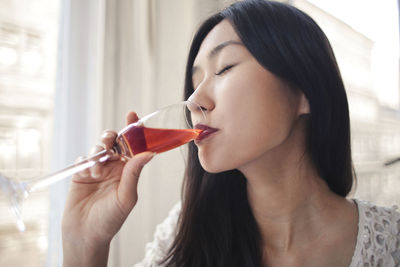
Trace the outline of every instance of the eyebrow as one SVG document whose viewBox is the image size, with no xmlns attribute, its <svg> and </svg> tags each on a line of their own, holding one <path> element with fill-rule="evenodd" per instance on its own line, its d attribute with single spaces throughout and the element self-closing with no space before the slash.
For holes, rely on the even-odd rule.
<svg viewBox="0 0 400 267">
<path fill-rule="evenodd" d="M 218 45 L 211 50 L 208 56 L 210 58 L 214 57 L 219 53 L 220 53 L 222 49 L 230 45 L 244 45 L 241 42 L 232 40 L 228 40 L 230 41 L 226 41 Z"/>
<path fill-rule="evenodd" d="M 226 47 L 230 45 L 239 45 L 243 46 L 243 44 L 241 42 L 233 40 L 229 40 L 220 44 L 215 47 L 209 52 L 208 57 L 210 59 L 216 56 Z M 198 67 L 197 66 L 193 66 L 192 69 L 192 74 L 196 72 L 198 69 Z"/>
</svg>

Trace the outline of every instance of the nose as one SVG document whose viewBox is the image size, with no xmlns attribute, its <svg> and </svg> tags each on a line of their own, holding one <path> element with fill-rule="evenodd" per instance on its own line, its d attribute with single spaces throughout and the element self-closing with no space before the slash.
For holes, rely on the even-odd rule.
<svg viewBox="0 0 400 267">
<path fill-rule="evenodd" d="M 214 102 L 211 97 L 211 93 L 212 93 L 210 85 L 210 82 L 202 82 L 200 86 L 197 87 L 197 88 L 187 100 L 196 103 L 201 109 L 204 113 L 208 113 L 214 109 Z"/>
<path fill-rule="evenodd" d="M 207 123 L 208 117 L 215 106 L 213 98 L 213 76 L 205 75 L 200 83 L 187 100 L 197 104 L 189 108 L 191 111 L 191 118 L 193 122 L 198 123 Z"/>
<path fill-rule="evenodd" d="M 193 99 L 189 98 L 186 103 L 187 103 L 187 107 L 190 112 L 191 113 L 186 115 L 189 115 L 191 123 L 189 123 L 189 125 L 193 125 L 200 123 L 205 123 L 206 121 L 206 115 L 205 113 L 206 109 L 198 104 L 199 103 L 194 102 Z"/>
<path fill-rule="evenodd" d="M 187 106 L 190 112 L 193 113 L 200 112 L 204 112 L 206 109 L 195 101 L 192 97 L 189 97 L 187 101 Z"/>
</svg>

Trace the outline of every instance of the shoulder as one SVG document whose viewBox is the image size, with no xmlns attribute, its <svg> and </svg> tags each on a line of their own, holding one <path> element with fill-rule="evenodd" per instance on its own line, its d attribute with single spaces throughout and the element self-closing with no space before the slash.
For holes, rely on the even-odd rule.
<svg viewBox="0 0 400 267">
<path fill-rule="evenodd" d="M 383 207 L 366 201 L 354 200 L 358 207 L 359 215 L 359 226 L 356 250 L 354 256 L 356 261 L 360 263 L 367 263 L 379 266 L 397 266 L 400 262 L 400 215 L 397 206 L 387 207 Z"/>
<path fill-rule="evenodd" d="M 146 246 L 144 259 L 139 263 L 134 266 L 137 267 L 141 267 L 160 266 L 157 262 L 163 259 L 166 255 L 176 235 L 176 227 L 180 213 L 181 209 L 181 202 L 177 202 L 172 208 L 169 212 L 168 216 L 164 220 L 164 221 L 157 226 L 154 234 L 154 238 L 152 242 L 148 243 Z"/>
</svg>

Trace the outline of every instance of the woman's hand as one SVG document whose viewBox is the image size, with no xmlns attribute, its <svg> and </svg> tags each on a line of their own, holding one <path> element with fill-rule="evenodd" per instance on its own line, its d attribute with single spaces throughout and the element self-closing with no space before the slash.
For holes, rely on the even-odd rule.
<svg viewBox="0 0 400 267">
<path fill-rule="evenodd" d="M 64 258 L 64 267 L 69 266 L 106 266 L 109 246 L 112 238 L 119 230 L 138 200 L 137 187 L 139 176 L 144 165 L 152 159 L 153 153 L 149 152 L 145 152 L 135 156 L 128 160 L 123 159 L 118 156 L 112 156 L 109 160 L 104 163 L 99 163 L 88 170 L 83 171 L 73 177 L 67 202 L 65 208 L 62 225 Z M 93 154 L 105 148 L 110 149 L 118 133 L 111 131 L 105 131 L 102 137 L 103 146 L 96 146 L 91 153 Z M 127 116 L 127 125 L 138 120 L 136 113 L 131 112 Z"/>
</svg>

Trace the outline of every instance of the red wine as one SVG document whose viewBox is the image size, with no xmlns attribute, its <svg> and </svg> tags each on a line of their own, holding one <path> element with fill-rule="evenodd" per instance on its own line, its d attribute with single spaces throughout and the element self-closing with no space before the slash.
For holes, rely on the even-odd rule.
<svg viewBox="0 0 400 267">
<path fill-rule="evenodd" d="M 149 151 L 159 153 L 167 151 L 177 147 L 193 140 L 196 139 L 203 130 L 199 129 L 167 129 L 149 128 L 142 126 L 132 126 L 125 131 L 119 134 L 116 141 L 123 155 L 130 157 L 141 152 Z"/>
</svg>

